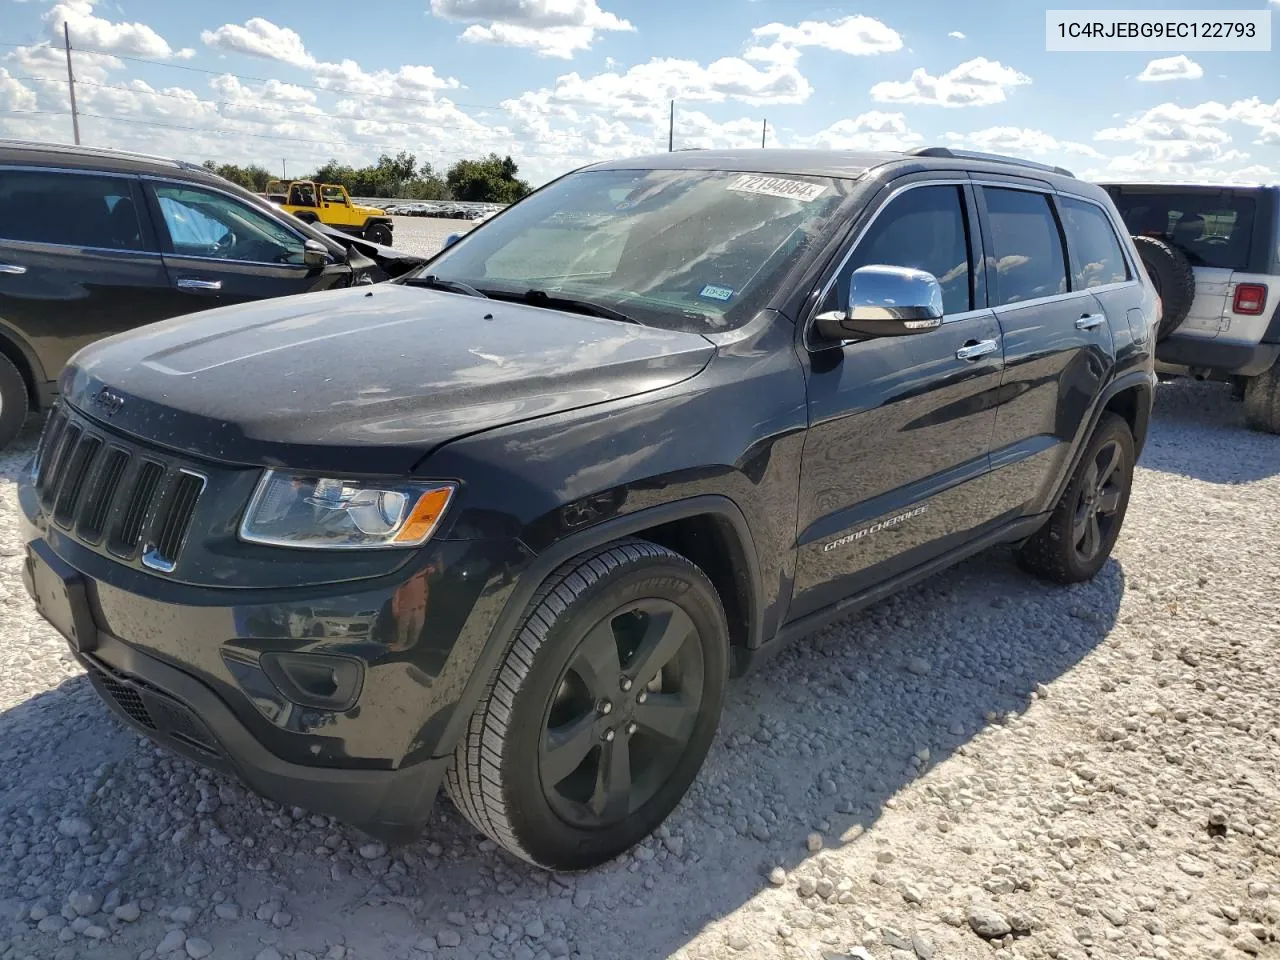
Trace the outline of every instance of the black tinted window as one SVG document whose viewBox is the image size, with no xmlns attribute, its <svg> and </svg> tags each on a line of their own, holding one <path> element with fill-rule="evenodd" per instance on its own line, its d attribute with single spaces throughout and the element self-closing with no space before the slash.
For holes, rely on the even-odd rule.
<svg viewBox="0 0 1280 960">
<path fill-rule="evenodd" d="M 51 172 L 5 171 L 0 174 L 0 238 L 5 239 L 124 250 L 140 250 L 142 245 L 139 223 L 132 196 L 131 180 L 124 178 Z"/>
<path fill-rule="evenodd" d="M 1098 206 L 1084 201 L 1062 197 L 1061 202 L 1064 218 L 1064 226 L 1073 258 L 1073 289 L 1084 289 L 1127 280 L 1129 276 L 1126 262 L 1118 239 L 1108 217 Z"/>
<path fill-rule="evenodd" d="M 1193 265 L 1242 270 L 1249 268 L 1255 204 L 1253 197 L 1233 195 L 1219 191 L 1188 191 L 1166 190 L 1145 192 L 1126 190 L 1114 193 L 1114 200 L 1130 234 L 1155 237 L 1172 243 L 1183 251 Z"/>
<path fill-rule="evenodd" d="M 849 279 L 858 268 L 871 266 L 908 267 L 932 273 L 942 286 L 942 306 L 947 313 L 962 313 L 971 308 L 969 250 L 969 237 L 960 187 L 917 187 L 896 198 L 880 213 L 845 265 L 836 284 L 840 303 L 847 303 L 849 294 Z"/>
<path fill-rule="evenodd" d="M 1058 226 L 1047 196 L 1031 191 L 984 188 L 995 263 L 996 280 L 993 305 L 1010 304 L 1067 292 L 1066 266 Z"/>
</svg>

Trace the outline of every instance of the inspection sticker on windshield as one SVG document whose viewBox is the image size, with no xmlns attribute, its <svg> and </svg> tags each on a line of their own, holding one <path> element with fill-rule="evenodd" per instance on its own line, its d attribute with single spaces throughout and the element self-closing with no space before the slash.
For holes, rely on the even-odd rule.
<svg viewBox="0 0 1280 960">
<path fill-rule="evenodd" d="M 826 185 L 778 177 L 754 175 L 744 175 L 739 177 L 728 186 L 729 190 L 739 192 L 764 195 L 810 202 L 823 194 L 828 189 Z"/>
<path fill-rule="evenodd" d="M 732 288 L 709 284 L 701 289 L 699 296 L 703 298 L 724 302 L 729 301 L 733 296 L 734 292 Z"/>
</svg>

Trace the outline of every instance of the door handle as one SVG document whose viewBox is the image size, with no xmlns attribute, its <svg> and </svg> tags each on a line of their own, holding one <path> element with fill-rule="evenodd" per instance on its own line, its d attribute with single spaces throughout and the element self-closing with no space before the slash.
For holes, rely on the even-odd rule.
<svg viewBox="0 0 1280 960">
<path fill-rule="evenodd" d="M 996 340 L 990 339 L 965 344 L 956 351 L 956 359 L 972 360 L 995 352 L 1000 348 Z"/>
<path fill-rule="evenodd" d="M 26 273 L 28 268 L 26 266 L 13 264 L 0 264 L 0 274 L 13 275 L 21 275 Z"/>
<path fill-rule="evenodd" d="M 176 288 L 187 290 L 216 291 L 220 290 L 222 286 L 222 282 L 218 280 L 207 280 L 191 278 L 183 278 L 176 281 Z"/>
<path fill-rule="evenodd" d="M 1101 325 L 1105 322 L 1106 318 L 1104 314 L 1085 314 L 1075 321 L 1075 325 L 1077 329 L 1086 330 L 1095 328 Z"/>
</svg>

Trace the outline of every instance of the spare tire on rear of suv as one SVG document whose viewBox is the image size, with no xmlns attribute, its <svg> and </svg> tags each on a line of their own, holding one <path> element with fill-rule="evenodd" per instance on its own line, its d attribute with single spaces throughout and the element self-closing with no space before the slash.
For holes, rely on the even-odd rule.
<svg viewBox="0 0 1280 960">
<path fill-rule="evenodd" d="M 1157 340 L 1163 340 L 1181 325 L 1189 313 L 1195 294 L 1195 280 L 1191 264 L 1184 253 L 1174 246 L 1160 239 L 1144 236 L 1133 236 L 1133 240 L 1145 268 L 1162 300 L 1162 316 L 1157 332 Z"/>
</svg>

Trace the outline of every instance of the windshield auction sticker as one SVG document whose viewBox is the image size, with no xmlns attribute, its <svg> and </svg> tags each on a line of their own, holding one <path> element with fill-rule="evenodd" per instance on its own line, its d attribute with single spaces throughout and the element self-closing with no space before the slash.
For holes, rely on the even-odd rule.
<svg viewBox="0 0 1280 960">
<path fill-rule="evenodd" d="M 826 185 L 778 177 L 754 175 L 742 175 L 730 184 L 727 189 L 738 192 L 763 195 L 809 202 L 822 195 L 827 189 Z"/>
<path fill-rule="evenodd" d="M 1272 14 L 1270 9 L 1249 10 L 1046 10 L 1046 50 L 1081 52 L 1117 51 L 1140 52 L 1174 51 L 1269 52 L 1272 48 L 1271 36 Z"/>
</svg>

